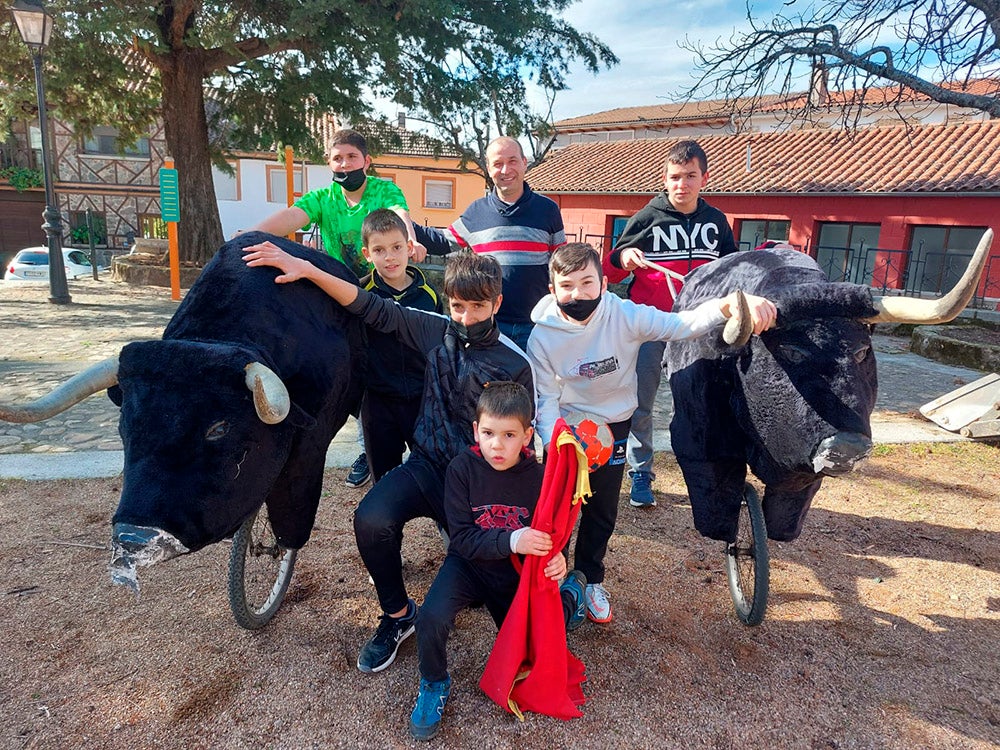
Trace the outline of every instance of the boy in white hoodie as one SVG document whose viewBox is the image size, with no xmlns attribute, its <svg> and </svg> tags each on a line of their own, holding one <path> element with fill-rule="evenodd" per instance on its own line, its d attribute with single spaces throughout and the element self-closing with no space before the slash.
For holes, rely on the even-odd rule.
<svg viewBox="0 0 1000 750">
<path fill-rule="evenodd" d="M 636 361 L 640 345 L 646 341 L 696 338 L 716 328 L 737 311 L 735 294 L 706 302 L 691 311 L 665 312 L 608 294 L 599 254 L 587 243 L 570 243 L 556 250 L 550 261 L 550 294 L 540 300 L 530 315 L 535 325 L 528 341 L 527 353 L 534 366 L 538 408 L 536 429 L 544 445 L 549 444 L 556 419 L 578 412 L 588 413 L 607 423 L 614 438 L 614 450 L 608 463 L 593 471 L 590 478 L 593 495 L 583 507 L 574 555 L 575 567 L 587 578 L 587 617 L 602 624 L 612 620 L 611 606 L 603 584 L 606 547 L 614 530 L 625 463 L 625 448 L 632 414 L 636 408 Z M 764 298 L 745 294 L 755 334 L 773 326 L 777 313 L 774 303 Z"/>
</svg>

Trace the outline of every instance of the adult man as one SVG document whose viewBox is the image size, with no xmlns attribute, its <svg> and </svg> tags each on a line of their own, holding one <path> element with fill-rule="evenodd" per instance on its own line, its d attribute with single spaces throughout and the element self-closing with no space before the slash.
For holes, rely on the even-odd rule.
<svg viewBox="0 0 1000 750">
<path fill-rule="evenodd" d="M 495 318 L 500 330 L 524 350 L 532 327 L 530 314 L 535 304 L 548 293 L 548 264 L 551 253 L 566 241 L 559 207 L 551 199 L 533 192 L 525 180 L 527 161 L 519 141 L 508 137 L 498 137 L 487 146 L 486 155 L 489 176 L 496 188 L 470 205 L 446 231 L 416 226 L 416 236 L 432 253 L 441 254 L 461 249 L 493 255 L 500 264 L 503 275 L 503 302 Z"/>
<path fill-rule="evenodd" d="M 631 272 L 633 276 L 628 293 L 631 300 L 668 312 L 672 310 L 674 290 L 679 290 L 681 285 L 677 280 L 667 279 L 661 271 L 646 264 L 651 261 L 681 276 L 698 266 L 738 250 L 732 231 L 724 214 L 699 196 L 709 179 L 707 155 L 696 141 L 686 140 L 675 144 L 668 152 L 663 171 L 664 189 L 628 221 L 612 252 L 606 255 L 603 262 L 603 271 L 611 284 L 620 281 Z M 630 504 L 635 507 L 651 507 L 657 505 L 652 490 L 653 479 L 652 409 L 661 377 L 661 363 L 665 346 L 664 341 L 648 341 L 640 349 L 636 368 L 638 379 L 638 406 L 633 414 L 627 447 L 627 458 L 631 476 Z"/>
</svg>

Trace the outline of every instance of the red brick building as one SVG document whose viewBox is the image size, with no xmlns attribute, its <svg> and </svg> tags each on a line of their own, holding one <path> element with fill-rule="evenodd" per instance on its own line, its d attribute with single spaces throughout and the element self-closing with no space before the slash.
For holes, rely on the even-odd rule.
<svg viewBox="0 0 1000 750">
<path fill-rule="evenodd" d="M 915 294 L 948 290 L 962 270 L 984 229 L 991 226 L 1000 238 L 1000 121 L 975 121 L 944 125 L 868 127 L 852 131 L 819 128 L 696 137 L 708 154 L 710 179 L 702 196 L 727 214 L 742 248 L 753 248 L 766 239 L 786 240 L 816 258 L 832 278 L 870 283 Z M 527 176 L 532 188 L 553 198 L 560 205 L 567 234 L 604 248 L 618 235 L 626 220 L 663 187 L 662 171 L 666 153 L 679 137 L 570 144 L 554 151 Z M 981 304 L 989 297 L 992 308 L 1000 297 L 1000 240 L 996 242 L 977 296 Z"/>
</svg>

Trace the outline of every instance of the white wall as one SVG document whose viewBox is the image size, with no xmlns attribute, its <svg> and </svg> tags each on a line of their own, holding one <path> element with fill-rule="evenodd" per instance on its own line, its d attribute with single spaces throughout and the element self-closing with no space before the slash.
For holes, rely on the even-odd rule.
<svg viewBox="0 0 1000 750">
<path fill-rule="evenodd" d="M 244 230 L 253 226 L 264 218 L 286 207 L 284 202 L 267 202 L 267 165 L 278 166 L 278 161 L 242 158 L 234 161 L 238 162 L 237 175 L 239 182 L 239 200 L 219 199 L 217 190 L 217 199 L 224 237 L 230 237 L 238 230 Z M 306 165 L 306 171 L 303 191 L 307 192 L 331 185 L 332 175 L 328 165 Z"/>
</svg>

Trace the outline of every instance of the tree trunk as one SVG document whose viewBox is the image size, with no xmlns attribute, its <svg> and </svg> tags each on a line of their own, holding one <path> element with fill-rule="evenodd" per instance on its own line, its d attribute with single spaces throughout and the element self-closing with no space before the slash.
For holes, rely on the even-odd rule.
<svg viewBox="0 0 1000 750">
<path fill-rule="evenodd" d="M 208 130 L 204 103 L 202 50 L 182 48 L 173 53 L 171 67 L 161 70 L 163 118 L 167 147 L 178 171 L 180 218 L 178 225 L 179 253 L 181 261 L 192 261 L 202 266 L 211 258 L 223 241 L 222 231 L 212 176 Z"/>
</svg>

